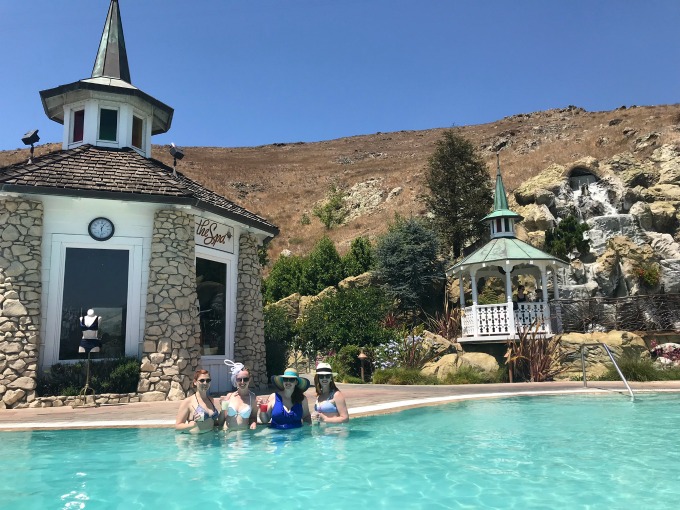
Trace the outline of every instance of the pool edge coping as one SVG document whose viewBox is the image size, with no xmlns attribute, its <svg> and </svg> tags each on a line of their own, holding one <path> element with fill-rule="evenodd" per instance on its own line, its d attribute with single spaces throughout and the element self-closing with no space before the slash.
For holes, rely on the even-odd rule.
<svg viewBox="0 0 680 510">
<path fill-rule="evenodd" d="M 402 400 L 349 408 L 350 417 L 355 418 L 395 413 L 412 408 L 435 406 L 460 401 L 490 399 L 524 396 L 528 397 L 558 395 L 579 394 L 612 394 L 617 393 L 624 397 L 628 397 L 626 390 L 588 387 L 553 390 L 535 390 L 504 392 L 472 393 Z M 166 420 L 117 420 L 57 421 L 46 423 L 33 422 L 4 424 L 0 423 L 0 433 L 5 432 L 99 429 L 101 428 L 172 428 L 176 422 L 172 419 Z M 680 388 L 651 388 L 649 389 L 636 389 L 634 393 L 680 393 Z"/>
</svg>

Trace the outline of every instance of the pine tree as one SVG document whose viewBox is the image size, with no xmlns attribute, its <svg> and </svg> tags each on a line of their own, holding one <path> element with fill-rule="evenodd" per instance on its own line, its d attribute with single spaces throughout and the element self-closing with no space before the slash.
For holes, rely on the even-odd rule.
<svg viewBox="0 0 680 510">
<path fill-rule="evenodd" d="M 488 228 L 479 221 L 491 211 L 493 202 L 492 191 L 492 184 L 487 167 L 472 143 L 454 131 L 446 131 L 441 139 L 437 142 L 435 151 L 429 159 L 426 180 L 430 193 L 426 198 L 426 203 L 434 216 L 433 223 L 447 247 L 451 247 L 455 259 L 460 255 L 464 247 L 480 238 Z"/>
</svg>

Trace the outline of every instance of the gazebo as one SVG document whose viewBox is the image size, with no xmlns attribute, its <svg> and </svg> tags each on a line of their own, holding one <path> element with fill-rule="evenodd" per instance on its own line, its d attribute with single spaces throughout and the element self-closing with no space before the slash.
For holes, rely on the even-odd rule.
<svg viewBox="0 0 680 510">
<path fill-rule="evenodd" d="M 516 238 L 515 231 L 515 222 L 523 218 L 509 209 L 498 161 L 493 211 L 482 220 L 489 224 L 491 238 L 488 243 L 448 269 L 447 276 L 457 277 L 459 281 L 460 303 L 462 314 L 462 330 L 460 342 L 503 342 L 517 338 L 523 329 L 536 324 L 540 333 L 550 336 L 553 332 L 548 303 L 548 277 L 552 278 L 554 300 L 559 298 L 557 270 L 568 267 L 567 263 Z M 500 277 L 505 283 L 506 303 L 479 305 L 478 300 L 478 284 L 479 278 Z M 532 275 L 539 286 L 535 301 L 513 302 L 512 279 L 521 275 Z M 472 305 L 465 307 L 464 281 L 466 277 L 471 281 Z"/>
</svg>

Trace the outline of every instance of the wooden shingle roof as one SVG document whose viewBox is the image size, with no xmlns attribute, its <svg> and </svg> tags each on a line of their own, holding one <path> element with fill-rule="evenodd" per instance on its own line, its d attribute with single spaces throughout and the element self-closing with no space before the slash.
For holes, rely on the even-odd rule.
<svg viewBox="0 0 680 510">
<path fill-rule="evenodd" d="M 139 201 L 191 205 L 262 230 L 272 235 L 278 234 L 278 228 L 263 218 L 241 207 L 218 194 L 211 191 L 178 172 L 174 178 L 172 168 L 155 159 L 147 159 L 130 148 L 105 148 L 85 144 L 73 149 L 58 151 L 34 158 L 31 163 L 23 162 L 0 168 L 0 189 L 9 192 L 84 197 L 130 201 Z"/>
</svg>

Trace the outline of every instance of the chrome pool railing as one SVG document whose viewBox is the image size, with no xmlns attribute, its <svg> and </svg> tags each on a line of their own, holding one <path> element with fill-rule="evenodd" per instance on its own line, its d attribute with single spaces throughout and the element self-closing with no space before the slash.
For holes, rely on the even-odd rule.
<svg viewBox="0 0 680 510">
<path fill-rule="evenodd" d="M 625 377 L 621 371 L 613 356 L 612 352 L 606 344 L 602 342 L 598 342 L 594 343 L 587 343 L 581 345 L 581 357 L 583 376 L 584 387 L 587 387 L 586 369 L 585 358 L 585 352 L 587 347 L 592 346 L 601 346 L 605 351 L 608 355 L 617 371 L 620 377 L 627 389 L 630 394 L 631 400 L 635 399 L 633 392 Z"/>
</svg>

